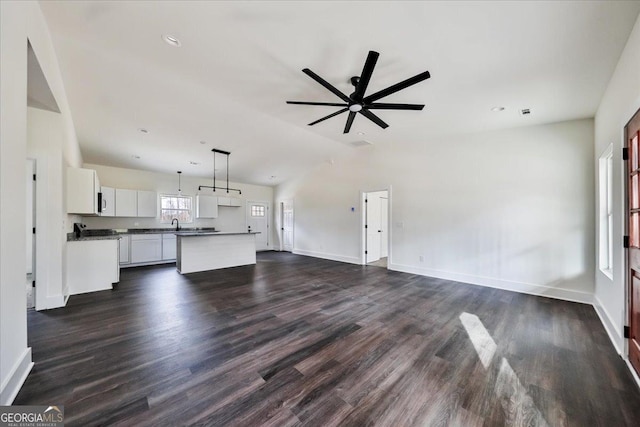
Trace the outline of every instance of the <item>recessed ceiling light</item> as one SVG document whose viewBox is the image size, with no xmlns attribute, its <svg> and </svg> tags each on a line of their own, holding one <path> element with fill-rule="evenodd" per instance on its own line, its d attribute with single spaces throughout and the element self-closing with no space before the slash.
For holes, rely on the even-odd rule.
<svg viewBox="0 0 640 427">
<path fill-rule="evenodd" d="M 206 141 L 200 141 L 200 144 L 204 144 L 202 145 L 206 144 Z"/>
<path fill-rule="evenodd" d="M 268 178 L 270 179 L 274 179 L 278 177 L 276 175 L 272 175 Z"/>
<path fill-rule="evenodd" d="M 491 111 L 496 112 L 500 112 L 505 110 L 505 107 L 500 106 L 496 106 L 496 107 L 491 108 Z"/>
<path fill-rule="evenodd" d="M 168 44 L 171 46 L 176 47 L 180 47 L 181 43 L 179 39 L 173 35 L 165 34 L 166 35 L 162 35 L 162 39 Z"/>
<path fill-rule="evenodd" d="M 360 131 L 361 132 L 357 132 L 357 134 L 361 136 L 365 135 L 365 133 Z"/>
<path fill-rule="evenodd" d="M 192 165 L 197 165 L 201 164 L 198 162 L 192 161 L 188 162 Z"/>
<path fill-rule="evenodd" d="M 145 128 L 139 128 L 138 131 L 145 134 L 149 133 L 149 130 Z"/>
<path fill-rule="evenodd" d="M 531 113 L 530 109 L 529 108 L 525 108 L 520 111 L 520 114 L 524 116 L 525 115 L 530 115 Z"/>
<path fill-rule="evenodd" d="M 139 159 L 142 158 L 138 155 L 132 155 L 131 157 L 135 159 Z"/>
</svg>

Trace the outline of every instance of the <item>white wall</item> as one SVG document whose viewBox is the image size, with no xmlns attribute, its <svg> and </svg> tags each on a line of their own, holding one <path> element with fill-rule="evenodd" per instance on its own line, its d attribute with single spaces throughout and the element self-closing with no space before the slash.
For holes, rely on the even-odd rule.
<svg viewBox="0 0 640 427">
<path fill-rule="evenodd" d="M 161 194 L 176 194 L 178 187 L 178 175 L 121 168 L 92 164 L 86 164 L 82 167 L 96 170 L 102 186 L 118 188 L 155 191 Z M 242 207 L 219 207 L 219 217 L 215 219 L 194 219 L 193 223 L 180 225 L 187 227 L 214 227 L 222 231 L 246 231 L 246 211 L 244 203 Z M 171 224 L 160 223 L 160 218 L 88 217 L 84 217 L 82 221 L 89 229 L 112 228 L 150 228 L 163 227 L 172 228 Z M 268 187 L 230 182 L 229 188 L 236 188 L 242 191 L 241 195 L 234 191 L 230 191 L 229 196 L 241 198 L 244 202 L 245 200 L 273 202 L 273 187 Z M 194 210 L 195 208 L 195 196 L 198 192 L 198 185 L 212 185 L 211 179 L 200 178 L 187 176 L 183 173 L 181 179 L 181 188 L 184 195 L 194 196 Z M 223 190 L 217 190 L 215 194 L 222 197 L 228 194 Z M 200 192 L 208 195 L 214 193 L 209 189 L 204 189 Z M 226 181 L 217 183 L 218 186 L 226 186 Z"/>
<path fill-rule="evenodd" d="M 588 119 L 540 126 L 436 138 L 414 145 L 397 142 L 392 144 L 354 149 L 353 155 L 321 166 L 304 177 L 282 184 L 276 188 L 275 200 L 294 199 L 295 230 L 294 252 L 356 263 L 360 260 L 360 192 L 390 188 L 391 241 L 390 268 L 472 283 L 589 302 L 594 288 L 594 216 L 593 121 Z"/>
<path fill-rule="evenodd" d="M 26 81 L 27 39 L 26 26 L 28 8 L 11 2 L 0 2 L 0 109 L 2 113 L 0 117 L 0 315 L 0 405 L 10 404 L 22 382 L 21 378 L 30 371 L 31 355 L 30 350 L 27 346 L 25 281 L 26 269 L 24 255 L 26 245 L 24 232 L 26 203 L 25 199 L 26 119 Z"/>
<path fill-rule="evenodd" d="M 611 143 L 613 147 L 613 170 L 614 174 L 613 187 L 613 281 L 596 267 L 595 306 L 619 352 L 623 352 L 624 341 L 622 333 L 624 324 L 627 324 L 625 312 L 625 264 L 622 237 L 625 233 L 624 204 L 624 165 L 620 155 L 624 142 L 624 127 L 628 121 L 640 107 L 640 16 L 633 29 L 599 106 L 595 119 L 595 140 L 594 167 L 598 169 L 598 159 Z M 599 212 L 600 206 L 595 205 L 595 213 Z"/>
<path fill-rule="evenodd" d="M 30 41 L 48 83 L 61 111 L 63 131 L 63 158 L 71 165 L 81 165 L 81 157 L 59 68 L 47 26 L 38 3 L 29 1 L 19 2 L 1 1 L 0 6 L 0 124 L 0 373 L 0 405 L 11 403 L 31 368 L 31 352 L 27 345 L 25 281 L 26 273 L 24 254 L 26 246 L 24 229 L 26 208 L 25 195 L 25 169 L 27 153 L 27 40 Z M 64 217 L 64 224 L 57 224 L 56 229 L 70 226 Z"/>
</svg>

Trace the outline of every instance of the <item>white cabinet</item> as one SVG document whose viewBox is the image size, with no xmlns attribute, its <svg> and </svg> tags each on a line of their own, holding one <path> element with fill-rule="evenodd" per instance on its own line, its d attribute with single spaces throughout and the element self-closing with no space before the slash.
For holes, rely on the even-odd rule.
<svg viewBox="0 0 640 427">
<path fill-rule="evenodd" d="M 115 190 L 114 188 L 102 186 L 101 188 L 102 198 L 102 209 L 100 215 L 106 217 L 111 217 L 115 216 Z"/>
<path fill-rule="evenodd" d="M 130 235 L 122 235 L 120 240 L 119 247 L 119 264 L 128 264 L 131 262 L 130 255 Z"/>
<path fill-rule="evenodd" d="M 66 174 L 67 186 L 67 213 L 72 214 L 99 215 L 98 194 L 100 191 L 100 185 L 96 170 L 69 167 Z"/>
<path fill-rule="evenodd" d="M 137 190 L 119 189 L 115 189 L 115 216 L 120 217 L 137 217 Z"/>
<path fill-rule="evenodd" d="M 124 189 L 115 189 L 115 216 L 120 217 L 157 217 L 157 193 L 153 191 L 134 190 Z"/>
<path fill-rule="evenodd" d="M 131 263 L 143 263 L 160 261 L 162 258 L 162 234 L 131 234 L 130 257 Z"/>
<path fill-rule="evenodd" d="M 204 195 L 200 194 L 196 196 L 196 218 L 218 218 L 218 197 L 216 196 Z"/>
<path fill-rule="evenodd" d="M 162 260 L 171 260 L 176 259 L 176 249 L 177 239 L 175 234 L 162 234 Z"/>
<path fill-rule="evenodd" d="M 103 290 L 112 289 L 112 283 L 119 283 L 118 243 L 118 239 L 108 239 L 104 240 L 93 240 L 75 241 L 67 242 L 67 279 L 69 287 L 69 293 L 72 295 Z"/>
<path fill-rule="evenodd" d="M 149 191 L 137 190 L 137 217 L 157 217 L 157 193 L 153 191 Z"/>
<path fill-rule="evenodd" d="M 242 200 L 238 198 L 232 197 L 228 197 L 224 196 L 226 197 L 218 197 L 218 206 L 225 206 L 238 207 L 242 206 Z"/>
</svg>

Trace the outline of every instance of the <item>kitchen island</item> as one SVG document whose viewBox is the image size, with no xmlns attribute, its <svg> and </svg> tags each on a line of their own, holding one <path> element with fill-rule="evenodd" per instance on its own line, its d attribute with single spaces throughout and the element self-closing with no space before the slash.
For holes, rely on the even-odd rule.
<svg viewBox="0 0 640 427">
<path fill-rule="evenodd" d="M 176 265 L 178 272 L 182 274 L 219 269 L 230 267 L 254 264 L 256 263 L 256 251 L 255 232 L 182 232 L 178 231 L 174 233 L 177 237 L 177 244 Z"/>
</svg>

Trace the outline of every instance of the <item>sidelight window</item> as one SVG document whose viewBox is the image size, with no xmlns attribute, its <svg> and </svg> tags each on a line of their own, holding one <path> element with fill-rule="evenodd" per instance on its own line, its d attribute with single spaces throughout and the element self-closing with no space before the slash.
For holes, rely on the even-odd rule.
<svg viewBox="0 0 640 427">
<path fill-rule="evenodd" d="M 612 210 L 613 166 L 613 161 L 612 146 L 611 144 L 599 159 L 599 209 L 600 213 L 599 224 L 599 268 L 603 273 L 612 278 L 613 251 L 613 214 Z"/>
</svg>

